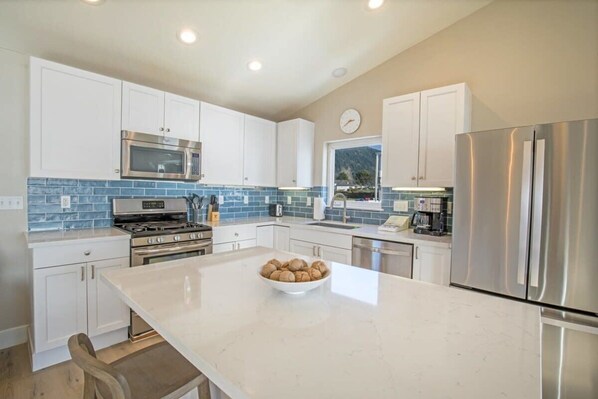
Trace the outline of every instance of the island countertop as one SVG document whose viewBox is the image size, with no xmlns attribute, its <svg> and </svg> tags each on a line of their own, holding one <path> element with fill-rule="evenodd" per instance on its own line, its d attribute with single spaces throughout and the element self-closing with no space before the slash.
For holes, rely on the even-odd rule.
<svg viewBox="0 0 598 399">
<path fill-rule="evenodd" d="M 232 398 L 504 398 L 541 398 L 540 316 L 538 307 L 458 289 L 429 284 L 331 262 L 332 276 L 324 285 L 301 296 L 291 296 L 274 290 L 258 278 L 258 270 L 269 258 L 288 259 L 294 255 L 270 249 L 258 247 L 250 249 L 105 272 L 101 277 L 116 290 L 122 299 L 215 384 Z"/>
</svg>

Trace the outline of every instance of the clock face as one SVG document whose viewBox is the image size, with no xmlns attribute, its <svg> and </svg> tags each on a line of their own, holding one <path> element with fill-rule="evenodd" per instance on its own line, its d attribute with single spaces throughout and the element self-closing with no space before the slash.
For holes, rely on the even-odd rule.
<svg viewBox="0 0 598 399">
<path fill-rule="evenodd" d="M 358 111 L 354 109 L 347 109 L 341 114 L 340 121 L 340 127 L 343 132 L 347 134 L 352 134 L 358 129 L 360 125 L 361 119 L 360 115 Z"/>
</svg>

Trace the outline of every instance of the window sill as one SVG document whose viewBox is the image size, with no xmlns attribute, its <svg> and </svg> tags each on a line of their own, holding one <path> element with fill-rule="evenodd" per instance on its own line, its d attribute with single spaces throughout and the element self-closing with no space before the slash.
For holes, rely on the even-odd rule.
<svg viewBox="0 0 598 399">
<path fill-rule="evenodd" d="M 347 210 L 353 210 L 373 212 L 383 212 L 384 210 L 380 204 L 372 203 L 367 203 L 359 204 L 359 202 L 355 202 L 349 203 L 348 201 L 347 206 Z M 335 201 L 331 207 L 335 209 L 343 209 L 343 201 Z"/>
</svg>

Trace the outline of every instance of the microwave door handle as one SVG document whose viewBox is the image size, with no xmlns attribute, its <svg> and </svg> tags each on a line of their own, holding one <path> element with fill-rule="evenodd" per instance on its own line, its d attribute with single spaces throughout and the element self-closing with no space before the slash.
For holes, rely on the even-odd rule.
<svg viewBox="0 0 598 399">
<path fill-rule="evenodd" d="M 145 255 L 149 255 L 159 253 L 166 253 L 177 252 L 185 250 L 190 250 L 204 248 L 212 245 L 211 241 L 206 243 L 197 244 L 189 245 L 183 245 L 174 247 L 154 249 L 136 250 L 136 254 L 141 256 Z"/>
</svg>

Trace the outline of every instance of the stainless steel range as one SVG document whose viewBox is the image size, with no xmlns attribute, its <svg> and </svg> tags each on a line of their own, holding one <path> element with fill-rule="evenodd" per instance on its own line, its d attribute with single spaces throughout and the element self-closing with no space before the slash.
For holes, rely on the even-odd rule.
<svg viewBox="0 0 598 399">
<path fill-rule="evenodd" d="M 130 266 L 134 267 L 196 256 L 212 254 L 212 230 L 210 226 L 187 221 L 187 201 L 183 198 L 142 198 L 138 199 L 113 199 L 114 226 L 131 234 L 131 247 Z M 133 341 L 148 337 L 156 334 L 150 326 L 134 312 L 131 310 L 131 323 L 129 331 L 130 336 Z"/>
</svg>

